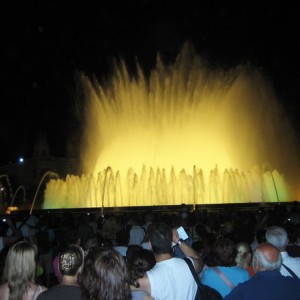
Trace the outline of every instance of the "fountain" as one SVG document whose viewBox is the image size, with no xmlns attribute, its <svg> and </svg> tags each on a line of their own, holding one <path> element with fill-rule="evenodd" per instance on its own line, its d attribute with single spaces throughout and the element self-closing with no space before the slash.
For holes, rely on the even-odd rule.
<svg viewBox="0 0 300 300">
<path fill-rule="evenodd" d="M 23 204 L 25 204 L 26 200 L 26 191 L 24 186 L 20 185 L 16 190 L 12 198 L 10 205 L 10 207 L 14 207 L 16 196 L 18 195 L 19 191 L 22 191 L 23 195 Z"/>
<path fill-rule="evenodd" d="M 268 81 L 258 70 L 247 66 L 241 66 L 228 70 L 213 68 L 198 56 L 189 45 L 185 45 L 173 65 L 167 65 L 158 57 L 156 66 L 147 79 L 139 65 L 135 76 L 130 74 L 124 62 L 116 64 L 111 79 L 104 84 L 96 84 L 83 75 L 81 79 L 85 89 L 86 100 L 84 125 L 85 130 L 81 150 L 82 176 L 77 176 L 70 174 L 65 179 L 49 180 L 45 191 L 44 208 L 124 207 L 133 206 L 150 206 L 190 204 L 247 203 L 294 201 L 299 198 L 299 163 L 297 155 L 298 145 L 296 136 Z"/>
</svg>

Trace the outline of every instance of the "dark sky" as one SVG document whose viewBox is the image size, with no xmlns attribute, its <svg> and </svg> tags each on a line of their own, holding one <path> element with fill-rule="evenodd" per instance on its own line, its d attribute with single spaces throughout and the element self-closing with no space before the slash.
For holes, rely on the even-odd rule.
<svg viewBox="0 0 300 300">
<path fill-rule="evenodd" d="M 91 76 L 101 77 L 107 75 L 114 57 L 123 57 L 129 65 L 133 65 L 136 57 L 146 70 L 154 66 L 156 55 L 159 51 L 166 61 L 173 61 L 184 42 L 189 41 L 193 44 L 198 54 L 204 56 L 215 64 L 228 67 L 245 62 L 249 62 L 263 69 L 269 77 L 297 130 L 300 113 L 299 101 L 300 89 L 299 57 L 300 51 L 300 14 L 296 6 L 270 3 L 264 5 L 265 1 L 228 1 L 158 1 L 150 0 L 68 1 L 62 0 L 54 1 L 38 0 L 14 1 L 1 1 L 1 45 L 2 51 L 1 74 L 1 143 L 0 164 L 16 161 L 18 156 L 32 157 L 33 145 L 39 132 L 46 133 L 52 155 L 57 156 L 64 156 L 68 137 L 78 129 L 72 111 L 74 101 L 76 72 L 84 72 Z"/>
</svg>

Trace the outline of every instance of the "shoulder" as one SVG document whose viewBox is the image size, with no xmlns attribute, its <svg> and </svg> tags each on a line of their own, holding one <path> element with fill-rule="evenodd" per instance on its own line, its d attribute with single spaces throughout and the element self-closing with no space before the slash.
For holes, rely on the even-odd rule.
<svg viewBox="0 0 300 300">
<path fill-rule="evenodd" d="M 151 270 L 147 271 L 147 273 L 150 279 L 154 276 L 158 278 L 162 276 L 166 276 L 171 273 L 169 272 L 176 273 L 190 273 L 190 270 L 188 265 L 185 261 L 184 259 L 180 258 L 172 257 L 174 258 L 169 259 L 156 263 L 156 264 Z"/>
<path fill-rule="evenodd" d="M 46 286 L 38 285 L 38 289 L 42 292 L 48 290 L 48 288 Z"/>
<path fill-rule="evenodd" d="M 150 283 L 147 273 L 143 276 L 143 277 L 138 279 L 138 284 L 139 282 L 140 287 L 137 289 L 131 286 L 131 289 L 134 290 L 142 290 L 148 293 L 149 295 L 151 292 Z"/>
<path fill-rule="evenodd" d="M 214 269 L 213 267 L 208 267 L 204 269 L 201 276 L 202 280 L 206 280 L 205 279 L 217 276 L 217 274 Z"/>
<path fill-rule="evenodd" d="M 178 267 L 183 266 L 187 267 L 188 266 L 184 259 L 175 257 L 171 257 L 173 258 L 167 259 L 166 260 L 156 263 L 157 264 L 153 267 L 162 268 L 166 266 L 169 267 Z M 192 262 L 193 264 L 193 259 L 189 257 L 189 258 Z"/>
<path fill-rule="evenodd" d="M 37 299 L 43 292 L 47 291 L 47 287 L 40 285 L 35 285 L 37 286 L 33 286 L 30 288 L 29 293 L 30 296 L 30 289 L 32 294 L 34 296 L 31 296 L 35 298 L 33 299 Z"/>
<path fill-rule="evenodd" d="M 234 266 L 230 267 L 219 267 L 221 271 L 225 274 L 234 278 L 239 281 L 242 280 L 246 280 L 250 278 L 250 275 L 248 271 L 247 270 L 240 267 Z"/>
<path fill-rule="evenodd" d="M 62 285 L 58 284 L 39 294 L 37 300 L 56 299 L 64 297 L 67 299 L 71 296 L 74 297 L 80 296 L 81 294 L 81 290 L 79 286 L 72 286 Z"/>
<path fill-rule="evenodd" d="M 207 274 L 216 274 L 216 272 L 214 268 L 215 267 L 206 267 L 203 271 L 203 275 L 204 273 Z"/>
<path fill-rule="evenodd" d="M 2 284 L 0 286 L 0 291 L 8 289 L 8 284 L 6 283 Z"/>
<path fill-rule="evenodd" d="M 8 299 L 9 291 L 7 283 L 3 283 L 5 284 L 0 285 L 0 299 Z"/>
<path fill-rule="evenodd" d="M 299 264 L 300 262 L 300 257 L 293 257 L 289 256 L 288 255 L 287 260 L 292 261 L 295 263 Z"/>
<path fill-rule="evenodd" d="M 246 269 L 236 266 L 229 268 L 234 272 L 242 274 L 248 274 L 248 271 Z"/>
<path fill-rule="evenodd" d="M 223 273 L 226 275 L 234 275 L 241 276 L 247 278 L 249 278 L 250 277 L 249 272 L 245 269 L 238 267 L 220 267 L 219 265 L 218 269 Z M 206 276 L 214 276 L 218 275 L 219 276 L 214 267 L 210 267 L 203 270 L 203 275 Z"/>
</svg>

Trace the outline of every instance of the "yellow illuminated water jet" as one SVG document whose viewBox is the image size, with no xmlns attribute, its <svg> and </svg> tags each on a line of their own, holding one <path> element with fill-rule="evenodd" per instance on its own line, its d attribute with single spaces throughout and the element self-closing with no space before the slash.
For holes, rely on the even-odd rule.
<svg viewBox="0 0 300 300">
<path fill-rule="evenodd" d="M 124 62 L 116 66 L 110 82 L 103 84 L 94 84 L 86 77 L 82 76 L 87 96 L 84 141 L 82 151 L 82 163 L 83 173 L 81 177 L 70 175 L 64 180 L 51 180 L 48 184 L 45 193 L 44 208 L 137 206 L 160 205 L 234 203 L 292 201 L 298 198 L 298 173 L 297 142 L 293 130 L 281 108 L 270 85 L 258 71 L 249 67 L 241 66 L 228 71 L 212 68 L 196 55 L 187 44 L 178 56 L 174 64 L 166 65 L 158 58 L 156 67 L 147 79 L 139 66 L 135 76 L 129 74 Z"/>
</svg>

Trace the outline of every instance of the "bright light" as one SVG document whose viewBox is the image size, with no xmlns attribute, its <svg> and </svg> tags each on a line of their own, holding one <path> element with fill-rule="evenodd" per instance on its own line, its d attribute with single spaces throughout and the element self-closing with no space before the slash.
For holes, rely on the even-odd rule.
<svg viewBox="0 0 300 300">
<path fill-rule="evenodd" d="M 23 157 L 19 157 L 18 162 L 19 160 L 20 165 L 21 164 L 24 162 L 24 158 Z"/>
<path fill-rule="evenodd" d="M 68 175 L 65 181 L 59 180 L 48 182 L 45 194 L 44 208 L 141 206 L 193 204 L 240 203 L 289 201 L 297 198 L 295 185 L 299 177 L 298 159 L 293 132 L 282 111 L 268 82 L 256 70 L 241 66 L 228 72 L 210 68 L 198 57 L 184 49 L 177 58 L 175 64 L 166 66 L 159 60 L 156 67 L 146 79 L 140 68 L 137 77 L 131 76 L 124 63 L 116 68 L 110 83 L 98 87 L 83 77 L 88 97 L 86 105 L 85 133 L 82 154 L 82 167 L 85 175 L 79 177 Z"/>
</svg>

